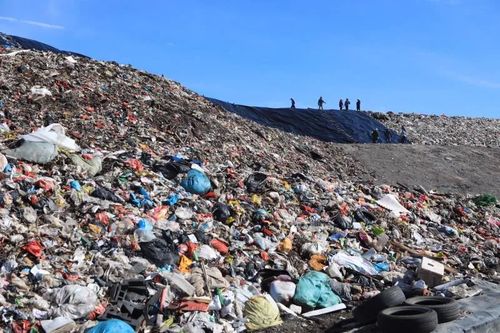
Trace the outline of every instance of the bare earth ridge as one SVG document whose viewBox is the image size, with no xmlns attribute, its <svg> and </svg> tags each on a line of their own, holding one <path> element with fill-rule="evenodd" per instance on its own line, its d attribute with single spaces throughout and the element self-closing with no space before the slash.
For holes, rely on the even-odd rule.
<svg viewBox="0 0 500 333">
<path fill-rule="evenodd" d="M 339 145 L 348 154 L 360 162 L 366 170 L 365 179 L 373 181 L 378 184 L 400 184 L 411 188 L 420 185 L 429 190 L 435 190 L 442 193 L 467 193 L 474 194 L 489 193 L 499 197 L 500 190 L 500 148 L 487 147 L 416 145 L 370 145 L 355 144 L 353 145 Z"/>
</svg>

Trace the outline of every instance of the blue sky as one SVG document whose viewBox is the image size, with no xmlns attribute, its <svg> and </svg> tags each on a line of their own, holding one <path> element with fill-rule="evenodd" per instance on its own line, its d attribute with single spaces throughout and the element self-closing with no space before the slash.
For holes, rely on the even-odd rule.
<svg viewBox="0 0 500 333">
<path fill-rule="evenodd" d="M 113 60 L 166 76 L 201 94 L 237 103 L 275 107 L 288 105 L 290 97 L 294 97 L 298 107 L 314 107 L 321 94 L 329 107 L 337 107 L 338 98 L 361 99 L 364 107 L 370 110 L 492 117 L 500 118 L 500 1 L 496 0 L 296 0 L 181 0 L 175 1 L 79 0 L 0 0 L 0 31 L 38 40 L 59 48 L 79 52 L 101 60 Z"/>
</svg>

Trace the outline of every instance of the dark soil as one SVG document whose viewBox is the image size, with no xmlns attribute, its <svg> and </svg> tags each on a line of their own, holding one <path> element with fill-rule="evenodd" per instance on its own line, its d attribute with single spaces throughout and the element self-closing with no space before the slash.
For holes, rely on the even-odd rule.
<svg viewBox="0 0 500 333">
<path fill-rule="evenodd" d="M 359 162 L 366 169 L 365 180 L 381 184 L 395 185 L 399 184 L 411 188 L 421 185 L 428 191 L 435 190 L 442 193 L 477 194 L 487 193 L 500 196 L 500 153 L 500 148 L 486 147 L 412 145 L 389 144 L 358 144 L 356 145 L 338 145 Z"/>
</svg>

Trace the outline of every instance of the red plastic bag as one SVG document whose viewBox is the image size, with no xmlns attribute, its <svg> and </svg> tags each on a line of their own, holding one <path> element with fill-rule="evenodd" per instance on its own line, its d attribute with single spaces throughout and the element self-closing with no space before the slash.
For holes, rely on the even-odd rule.
<svg viewBox="0 0 500 333">
<path fill-rule="evenodd" d="M 98 212 L 100 213 L 96 213 L 95 217 L 97 221 L 101 222 L 104 225 L 108 225 L 110 221 L 109 215 L 105 212 Z"/>
<path fill-rule="evenodd" d="M 42 256 L 43 247 L 41 245 L 38 241 L 31 241 L 26 244 L 26 245 L 22 247 L 22 249 L 38 258 Z"/>
<path fill-rule="evenodd" d="M 211 246 L 216 249 L 219 253 L 223 254 L 223 255 L 228 253 L 229 251 L 229 249 L 227 245 L 222 241 L 217 239 L 213 239 L 210 243 Z"/>
<path fill-rule="evenodd" d="M 144 167 L 141 161 L 136 159 L 130 159 L 126 161 L 126 163 L 129 167 L 135 171 L 140 172 L 144 170 Z"/>
<path fill-rule="evenodd" d="M 180 303 L 179 309 L 184 312 L 192 311 L 196 311 L 207 312 L 209 307 L 209 303 L 203 303 L 190 300 L 185 300 Z"/>
</svg>

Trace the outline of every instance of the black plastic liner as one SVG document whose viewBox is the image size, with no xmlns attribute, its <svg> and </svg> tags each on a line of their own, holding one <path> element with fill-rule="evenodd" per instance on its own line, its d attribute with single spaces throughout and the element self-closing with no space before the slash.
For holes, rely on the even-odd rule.
<svg viewBox="0 0 500 333">
<path fill-rule="evenodd" d="M 87 56 L 78 53 L 60 50 L 49 45 L 33 40 L 21 37 L 0 33 L 0 46 L 7 48 L 15 48 L 28 49 L 42 51 L 47 51 L 69 55 L 74 55 L 76 56 L 88 58 Z"/>
<path fill-rule="evenodd" d="M 220 106 L 227 111 L 237 114 L 244 118 L 249 119 L 263 125 L 279 129 L 291 133 L 304 136 L 309 136 L 326 142 L 347 143 L 371 143 L 371 132 L 376 128 L 379 133 L 379 143 L 389 143 L 385 139 L 384 133 L 386 128 L 383 124 L 370 116 L 367 112 L 328 110 L 321 111 L 314 109 L 267 108 L 241 105 L 224 102 L 213 98 L 206 98 L 213 103 Z M 400 139 L 399 135 L 395 131 L 391 130 L 391 143 L 398 143 Z"/>
</svg>

